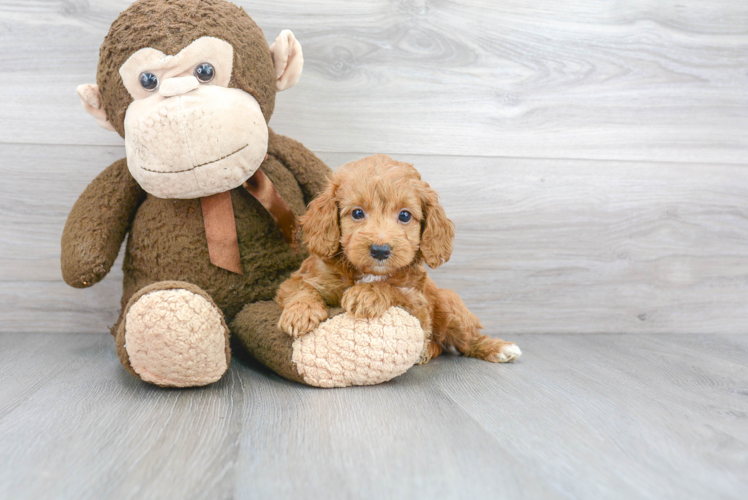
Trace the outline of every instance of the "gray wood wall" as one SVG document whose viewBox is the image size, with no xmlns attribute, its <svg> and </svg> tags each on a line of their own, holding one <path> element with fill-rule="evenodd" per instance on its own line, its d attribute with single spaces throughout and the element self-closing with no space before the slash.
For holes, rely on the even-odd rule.
<svg viewBox="0 0 748 500">
<path fill-rule="evenodd" d="M 458 227 L 453 261 L 432 273 L 439 284 L 456 289 L 494 335 L 523 332 L 746 333 L 748 316 L 748 2 L 729 0 L 485 0 L 249 1 L 238 1 L 273 40 L 281 29 L 291 28 L 304 46 L 306 68 L 299 86 L 280 94 L 271 127 L 302 142 L 333 166 L 376 152 L 413 162 L 441 195 L 447 211 Z M 113 19 L 131 2 L 112 0 L 0 0 L 0 325 L 0 331 L 103 332 L 116 318 L 122 275 L 119 267 L 93 289 L 73 290 L 62 282 L 59 267 L 59 240 L 65 218 L 77 196 L 98 172 L 125 154 L 121 138 L 98 127 L 81 109 L 74 87 L 94 80 L 99 46 Z"/>
</svg>

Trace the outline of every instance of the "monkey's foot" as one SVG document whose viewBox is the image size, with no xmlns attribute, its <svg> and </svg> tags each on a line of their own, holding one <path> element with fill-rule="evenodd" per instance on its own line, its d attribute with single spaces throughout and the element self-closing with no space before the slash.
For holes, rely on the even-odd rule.
<svg viewBox="0 0 748 500">
<path fill-rule="evenodd" d="M 334 315 L 336 311 L 330 311 L 329 319 L 304 336 L 294 339 L 276 327 L 282 310 L 275 302 L 259 302 L 245 307 L 232 324 L 232 332 L 252 356 L 282 376 L 309 385 L 319 387 L 340 387 L 378 384 L 392 379 L 404 373 L 418 361 L 424 348 L 425 335 L 417 319 L 400 308 L 391 307 L 378 319 L 356 319 L 347 313 Z"/>
<path fill-rule="evenodd" d="M 187 387 L 202 386 L 218 381 L 226 372 L 231 359 L 228 344 L 228 329 L 224 321 L 222 313 L 205 292 L 192 284 L 175 282 L 160 282 L 145 288 L 130 300 L 124 318 L 118 329 L 117 335 L 118 353 L 125 367 L 144 381 L 166 387 Z"/>
</svg>

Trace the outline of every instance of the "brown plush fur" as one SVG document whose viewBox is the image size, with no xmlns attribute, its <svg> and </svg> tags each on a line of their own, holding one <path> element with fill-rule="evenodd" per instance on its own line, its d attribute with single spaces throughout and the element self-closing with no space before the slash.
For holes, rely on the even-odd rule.
<svg viewBox="0 0 748 500">
<path fill-rule="evenodd" d="M 121 81 L 119 70 L 123 63 L 135 52 L 144 47 L 150 47 L 161 51 L 167 55 L 174 55 L 197 39 L 206 36 L 218 38 L 231 44 L 234 48 L 232 78 L 228 86 L 246 91 L 258 101 L 267 123 L 273 113 L 275 102 L 275 73 L 268 45 L 261 30 L 242 8 L 224 0 L 139 0 L 122 12 L 112 25 L 101 47 L 97 77 L 108 119 L 120 135 L 124 137 L 124 117 L 132 98 Z"/>
<path fill-rule="evenodd" d="M 126 159 L 114 163 L 93 180 L 76 202 L 68 218 L 62 237 L 62 275 L 69 285 L 80 288 L 93 286 L 109 272 L 125 237 L 129 233 L 124 262 L 124 290 L 120 318 L 111 333 L 117 333 L 131 298 L 148 286 L 158 283 L 180 281 L 195 285 L 223 311 L 227 324 L 247 304 L 273 298 L 279 284 L 297 269 L 306 255 L 294 252 L 267 211 L 241 187 L 231 191 L 243 270 L 242 276 L 210 264 L 200 200 L 160 199 L 145 193 L 128 171 Z M 124 134 L 123 121 L 125 112 L 132 100 L 122 83 L 117 70 L 132 53 L 144 47 L 153 47 L 167 54 L 175 54 L 199 37 L 212 36 L 228 41 L 234 48 L 234 64 L 230 86 L 247 91 L 258 101 L 267 121 L 273 112 L 276 88 L 274 71 L 268 45 L 261 31 L 243 10 L 224 0 L 140 0 L 131 5 L 112 25 L 100 51 L 98 82 L 109 120 L 120 134 Z M 330 169 L 300 143 L 269 130 L 268 158 L 260 166 L 297 217 L 303 213 L 307 204 L 324 188 Z M 239 321 L 233 328 L 242 328 L 244 324 Z"/>
<path fill-rule="evenodd" d="M 251 354 L 253 358 L 283 377 L 301 383 L 305 383 L 292 360 L 293 347 L 294 339 L 276 327 L 282 310 L 275 301 L 265 301 L 248 305 L 238 314 L 231 325 L 235 344 L 242 348 L 238 352 L 246 351 Z M 328 308 L 328 317 L 332 318 L 344 312 L 342 309 Z"/>
<path fill-rule="evenodd" d="M 228 323 L 247 303 L 272 299 L 279 285 L 293 270 L 298 268 L 305 256 L 303 252 L 296 254 L 286 243 L 280 230 L 265 209 L 241 187 L 231 192 L 244 275 L 239 275 L 211 265 L 199 200 L 164 200 L 144 193 L 129 173 L 124 159 L 116 162 L 101 174 L 89 185 L 71 210 L 62 236 L 62 269 L 65 282 L 79 288 L 89 287 L 101 280 L 110 270 L 125 236 L 129 232 L 124 267 L 123 314 L 130 297 L 143 287 L 159 281 L 188 281 L 206 291 L 224 312 Z M 271 180 L 297 216 L 304 212 L 305 205 L 324 184 L 329 169 L 299 143 L 271 132 L 269 156 L 260 168 Z"/>
<path fill-rule="evenodd" d="M 395 161 L 383 154 L 343 166 L 333 177 L 327 189 L 310 204 L 308 211 L 301 219 L 306 243 L 311 255 L 291 278 L 280 286 L 276 300 L 283 309 L 278 326 L 292 337 L 306 334 L 327 318 L 327 305 L 340 306 L 357 317 L 378 318 L 391 306 L 400 306 L 419 319 L 424 331 L 432 333 L 426 361 L 452 346 L 465 355 L 495 362 L 509 361 L 504 349 L 514 344 L 480 334 L 481 325 L 477 317 L 469 311 L 455 292 L 438 288 L 425 272 L 423 262 L 434 268 L 447 261 L 451 255 L 454 230 L 438 200 L 437 195 L 410 164 Z M 370 253 L 371 244 L 391 246 L 391 255 L 385 260 L 376 260 Z M 413 216 L 409 222 L 399 221 L 398 216 L 404 209 Z M 366 218 L 355 220 L 351 215 L 355 209 L 363 209 Z"/>
</svg>

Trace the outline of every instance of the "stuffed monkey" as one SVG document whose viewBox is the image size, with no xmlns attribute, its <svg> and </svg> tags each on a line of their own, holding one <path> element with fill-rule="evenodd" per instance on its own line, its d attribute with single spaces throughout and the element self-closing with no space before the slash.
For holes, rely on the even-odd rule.
<svg viewBox="0 0 748 500">
<path fill-rule="evenodd" d="M 138 0 L 116 18 L 101 47 L 96 84 L 81 85 L 77 90 L 84 108 L 102 126 L 124 137 L 127 157 L 114 163 L 94 179 L 73 206 L 62 236 L 62 274 L 68 285 L 80 288 L 93 286 L 108 273 L 127 235 L 121 315 L 112 329 L 120 362 L 135 378 L 164 387 L 204 386 L 222 378 L 231 360 L 230 340 L 283 377 L 311 385 L 328 387 L 379 383 L 400 375 L 416 362 L 423 346 L 423 332 L 414 317 L 394 307 L 379 320 L 357 321 L 339 311 L 331 311 L 331 318 L 305 337 L 294 340 L 277 327 L 281 309 L 272 301 L 278 287 L 307 257 L 303 248 L 297 248 L 295 219 L 326 185 L 329 168 L 300 143 L 274 133 L 267 125 L 274 110 L 275 93 L 295 85 L 302 72 L 303 58 L 300 44 L 290 31 L 283 31 L 271 47 L 246 11 L 224 0 Z"/>
</svg>

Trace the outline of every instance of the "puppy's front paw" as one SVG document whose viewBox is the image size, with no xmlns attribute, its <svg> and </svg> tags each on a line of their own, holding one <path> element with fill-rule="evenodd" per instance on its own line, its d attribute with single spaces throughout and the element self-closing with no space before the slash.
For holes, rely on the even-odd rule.
<svg viewBox="0 0 748 500">
<path fill-rule="evenodd" d="M 394 305 L 391 295 L 387 293 L 386 289 L 375 284 L 358 284 L 345 291 L 341 299 L 341 306 L 348 312 L 358 319 L 372 319 L 381 317 L 390 307 Z"/>
<path fill-rule="evenodd" d="M 293 337 L 296 338 L 312 331 L 324 320 L 328 317 L 326 309 L 318 303 L 314 302 L 308 302 L 298 301 L 287 304 L 284 308 L 278 324 L 279 328 Z"/>
</svg>

